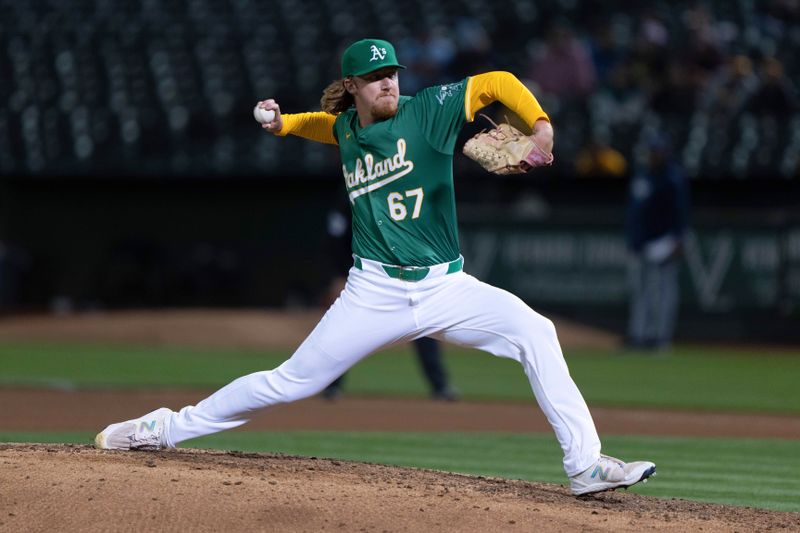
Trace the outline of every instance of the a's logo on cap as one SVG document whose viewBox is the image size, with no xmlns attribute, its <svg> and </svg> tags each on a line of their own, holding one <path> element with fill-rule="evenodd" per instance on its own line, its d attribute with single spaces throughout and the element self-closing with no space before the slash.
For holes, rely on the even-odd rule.
<svg viewBox="0 0 800 533">
<path fill-rule="evenodd" d="M 379 48 L 373 44 L 370 48 L 372 55 L 370 62 L 378 60 L 383 60 L 386 56 L 387 52 L 386 48 Z"/>
</svg>

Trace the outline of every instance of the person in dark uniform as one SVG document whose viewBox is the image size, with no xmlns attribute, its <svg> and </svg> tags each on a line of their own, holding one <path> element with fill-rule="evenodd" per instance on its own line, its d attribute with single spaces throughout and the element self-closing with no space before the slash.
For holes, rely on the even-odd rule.
<svg viewBox="0 0 800 533">
<path fill-rule="evenodd" d="M 671 344 L 678 310 L 680 261 L 687 229 L 689 188 L 685 174 L 672 156 L 669 141 L 666 137 L 660 136 L 650 140 L 648 146 L 648 157 L 645 167 L 633 176 L 630 186 L 626 228 L 627 244 L 630 251 L 630 265 L 631 295 L 627 345 L 633 349 L 668 350 Z"/>
</svg>

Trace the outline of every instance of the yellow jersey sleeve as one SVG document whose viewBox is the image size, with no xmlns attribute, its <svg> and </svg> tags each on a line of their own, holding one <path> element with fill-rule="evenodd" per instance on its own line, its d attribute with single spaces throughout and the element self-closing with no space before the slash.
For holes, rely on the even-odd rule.
<svg viewBox="0 0 800 533">
<path fill-rule="evenodd" d="M 464 101 L 466 118 L 469 122 L 473 121 L 476 113 L 486 106 L 498 100 L 518 115 L 532 128 L 537 120 L 550 120 L 533 94 L 510 72 L 494 71 L 469 77 Z"/>
<path fill-rule="evenodd" d="M 336 115 L 320 111 L 321 112 L 312 112 L 292 114 L 280 114 L 283 121 L 283 128 L 275 134 L 282 137 L 291 134 L 307 139 L 323 143 L 337 145 L 338 143 L 333 134 L 333 127 L 336 119 Z"/>
</svg>

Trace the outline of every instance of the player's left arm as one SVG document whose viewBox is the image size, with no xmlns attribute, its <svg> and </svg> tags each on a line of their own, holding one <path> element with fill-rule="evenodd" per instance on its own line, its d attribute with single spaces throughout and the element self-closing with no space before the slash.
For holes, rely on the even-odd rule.
<svg viewBox="0 0 800 533">
<path fill-rule="evenodd" d="M 472 122 L 477 112 L 495 101 L 499 101 L 523 119 L 532 131 L 531 136 L 539 147 L 548 152 L 552 152 L 554 137 L 553 129 L 548 116 L 530 90 L 511 73 L 502 71 L 495 71 L 472 76 L 468 80 L 464 103 L 466 120 Z"/>
</svg>

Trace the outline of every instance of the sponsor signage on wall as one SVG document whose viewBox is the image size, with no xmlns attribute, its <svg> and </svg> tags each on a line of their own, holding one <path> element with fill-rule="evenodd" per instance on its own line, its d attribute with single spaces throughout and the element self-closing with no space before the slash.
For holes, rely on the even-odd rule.
<svg viewBox="0 0 800 533">
<path fill-rule="evenodd" d="M 627 304 L 628 292 L 627 268 L 629 256 L 622 233 L 615 228 L 607 230 L 568 228 L 486 226 L 481 225 L 461 227 L 461 239 L 466 271 L 488 282 L 508 289 L 527 301 L 548 304 L 615 306 Z M 696 230 L 689 233 L 685 242 L 681 271 L 682 305 L 710 312 L 769 309 L 788 311 L 800 305 L 800 227 L 782 231 L 756 230 Z"/>
</svg>

